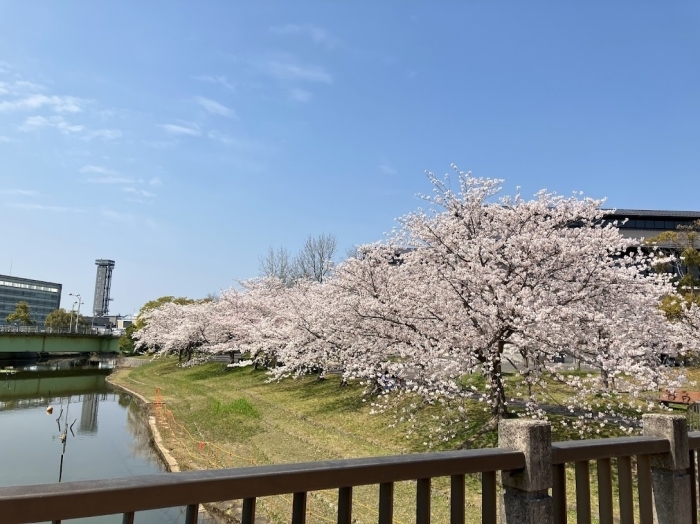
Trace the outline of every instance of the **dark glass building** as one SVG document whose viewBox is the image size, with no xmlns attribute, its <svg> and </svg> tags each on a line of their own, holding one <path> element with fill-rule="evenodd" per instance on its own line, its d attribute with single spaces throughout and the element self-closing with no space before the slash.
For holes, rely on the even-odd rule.
<svg viewBox="0 0 700 524">
<path fill-rule="evenodd" d="M 700 212 L 692 211 L 637 210 L 631 209 L 620 209 L 607 212 L 604 218 L 607 221 L 616 221 L 624 237 L 633 238 L 643 238 L 647 239 L 652 238 L 665 231 L 676 231 L 679 226 L 690 226 L 700 220 Z"/>
<path fill-rule="evenodd" d="M 23 301 L 27 302 L 30 307 L 31 318 L 38 325 L 42 327 L 48 314 L 60 307 L 62 285 L 60 284 L 4 275 L 0 275 L 0 325 L 7 325 L 6 317 L 15 310 L 18 302 Z"/>
</svg>

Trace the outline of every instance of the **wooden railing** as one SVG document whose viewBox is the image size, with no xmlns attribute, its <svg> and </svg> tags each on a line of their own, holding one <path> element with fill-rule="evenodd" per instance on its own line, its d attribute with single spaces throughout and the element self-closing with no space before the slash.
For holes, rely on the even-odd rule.
<svg viewBox="0 0 700 524">
<path fill-rule="evenodd" d="M 304 523 L 307 493 L 311 491 L 338 489 L 338 523 L 351 523 L 352 487 L 375 484 L 380 484 L 379 509 L 379 523 L 391 523 L 393 513 L 393 482 L 418 480 L 416 522 L 429 523 L 430 507 L 430 478 L 451 476 L 451 522 L 464 523 L 465 495 L 465 474 L 481 472 L 483 481 L 482 513 L 484 522 L 496 523 L 496 471 L 522 469 L 526 465 L 523 452 L 493 448 L 466 451 L 444 452 L 306 463 L 165 474 L 110 480 L 77 482 L 6 488 L 0 489 L 0 512 L 2 524 L 14 524 L 42 521 L 59 522 L 64 519 L 123 513 L 124 523 L 132 523 L 134 512 L 187 505 L 186 524 L 195 524 L 199 503 L 236 499 L 243 499 L 243 524 L 252 524 L 255 516 L 256 497 L 293 493 L 292 522 L 298 524 Z"/>
<path fill-rule="evenodd" d="M 640 524 L 653 524 L 652 487 L 651 478 L 650 455 L 670 452 L 670 443 L 667 439 L 647 437 L 629 437 L 554 443 L 552 447 L 554 520 L 555 524 L 566 524 L 568 509 L 566 493 L 566 463 L 575 463 L 576 507 L 577 521 L 590 523 L 592 519 L 591 508 L 591 483 L 589 467 L 591 461 L 596 461 L 599 519 L 601 523 L 613 523 L 614 506 L 611 458 L 617 458 L 619 512 L 621 524 L 634 523 L 633 473 L 631 457 L 636 457 L 636 463 Z"/>
<path fill-rule="evenodd" d="M 15 524 L 50 521 L 56 524 L 66 519 L 105 515 L 122 514 L 124 524 L 133 524 L 137 511 L 186 506 L 185 524 L 196 524 L 199 506 L 204 503 L 242 499 L 242 523 L 251 524 L 255 521 L 257 497 L 293 494 L 290 515 L 292 524 L 305 524 L 308 492 L 337 489 L 337 523 L 352 523 L 353 487 L 379 484 L 378 511 L 380 524 L 392 524 L 394 508 L 394 482 L 416 480 L 416 523 L 430 523 L 431 479 L 450 476 L 450 524 L 465 524 L 465 474 L 481 473 L 481 516 L 484 523 L 494 524 L 498 521 L 497 494 L 503 492 L 501 522 L 535 524 L 566 523 L 568 513 L 566 464 L 575 464 L 576 518 L 578 524 L 592 522 L 590 463 L 596 461 L 599 522 L 613 523 L 615 497 L 619 502 L 619 517 L 622 524 L 632 523 L 637 510 L 641 524 L 652 523 L 656 512 L 658 523 L 697 522 L 697 482 L 696 455 L 700 447 L 700 432 L 687 434 L 683 417 L 661 416 L 648 420 L 645 415 L 645 433 L 667 432 L 666 437 L 650 435 L 635 437 L 550 443 L 551 428 L 547 424 L 522 420 L 510 420 L 499 429 L 499 439 L 509 447 L 393 456 L 165 474 L 108 480 L 0 488 L 0 523 Z M 638 511 L 634 506 L 632 457 L 636 457 Z M 613 483 L 612 458 L 617 462 L 618 481 Z M 674 487 L 658 486 L 666 473 Z M 672 503 L 672 515 L 664 508 Z M 617 497 L 613 496 L 614 483 L 618 489 Z M 499 484 L 496 474 L 504 471 Z M 690 466 L 678 467 L 684 461 Z M 658 489 L 665 490 L 660 498 Z"/>
</svg>

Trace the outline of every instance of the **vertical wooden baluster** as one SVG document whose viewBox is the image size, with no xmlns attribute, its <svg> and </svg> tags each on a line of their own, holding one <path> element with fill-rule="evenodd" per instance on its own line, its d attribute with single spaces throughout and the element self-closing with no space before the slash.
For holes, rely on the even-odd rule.
<svg viewBox="0 0 700 524">
<path fill-rule="evenodd" d="M 305 524 L 306 520 L 307 492 L 300 492 L 298 493 L 294 493 L 293 498 L 293 505 L 292 524 Z"/>
<path fill-rule="evenodd" d="M 394 486 L 392 482 L 380 484 L 379 511 L 379 518 L 378 520 L 379 524 L 393 524 L 393 504 Z"/>
<path fill-rule="evenodd" d="M 692 510 L 691 520 L 692 524 L 698 524 L 698 502 L 697 493 L 698 489 L 697 483 L 698 479 L 696 463 L 696 454 L 694 450 L 690 450 L 689 454 L 691 489 L 691 512 Z"/>
<path fill-rule="evenodd" d="M 653 509 L 652 486 L 650 459 L 649 455 L 638 455 L 637 459 L 638 485 L 638 491 L 640 518 L 640 524 L 653 524 Z"/>
<path fill-rule="evenodd" d="M 416 524 L 430 524 L 431 494 L 431 479 L 421 479 L 417 480 L 416 505 Z"/>
<path fill-rule="evenodd" d="M 134 519 L 135 513 L 133 512 L 124 512 L 123 517 L 122 524 L 134 524 Z"/>
<path fill-rule="evenodd" d="M 496 476 L 496 472 L 492 471 L 482 473 L 482 524 L 497 524 L 497 499 Z"/>
<path fill-rule="evenodd" d="M 195 504 L 191 505 L 188 505 L 186 509 L 185 524 L 197 524 L 198 520 L 198 516 L 199 504 Z"/>
<path fill-rule="evenodd" d="M 241 524 L 254 524 L 256 509 L 256 498 L 247 498 L 243 500 Z"/>
<path fill-rule="evenodd" d="M 631 461 L 630 457 L 617 457 L 618 467 L 619 491 L 620 515 L 620 524 L 634 524 L 633 484 L 632 479 Z"/>
<path fill-rule="evenodd" d="M 599 459 L 597 463 L 598 495 L 599 501 L 599 519 L 601 524 L 613 524 L 613 499 L 612 488 L 611 463 L 611 459 Z"/>
<path fill-rule="evenodd" d="M 337 524 L 351 524 L 352 520 L 352 487 L 344 487 L 339 489 L 338 500 L 338 507 Z"/>
<path fill-rule="evenodd" d="M 589 465 L 588 461 L 580 461 L 575 463 L 576 497 L 576 502 L 577 524 L 591 524 L 591 509 L 590 486 L 590 482 Z"/>
<path fill-rule="evenodd" d="M 465 475 L 455 475 L 451 476 L 450 512 L 450 524 L 465 524 Z"/>
<path fill-rule="evenodd" d="M 553 481 L 553 487 L 552 492 L 554 511 L 554 524 L 567 524 L 567 511 L 566 488 L 566 464 L 558 464 L 553 466 L 552 465 Z"/>
</svg>

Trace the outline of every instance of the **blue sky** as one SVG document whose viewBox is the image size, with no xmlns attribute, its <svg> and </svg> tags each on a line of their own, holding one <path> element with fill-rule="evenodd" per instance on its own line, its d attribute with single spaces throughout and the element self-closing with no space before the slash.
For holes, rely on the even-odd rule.
<svg viewBox="0 0 700 524">
<path fill-rule="evenodd" d="M 335 233 L 342 253 L 354 244 L 378 240 L 393 227 L 395 218 L 421 205 L 415 194 L 430 190 L 423 171 L 447 172 L 451 163 L 482 176 L 504 178 L 509 192 L 519 185 L 526 196 L 543 187 L 566 195 L 577 189 L 592 197 L 608 197 L 608 207 L 698 210 L 700 149 L 700 5 L 695 2 L 524 2 L 308 2 L 42 1 L 0 1 L 0 214 L 2 222 L 1 272 L 64 283 L 64 306 L 71 307 L 70 292 L 83 294 L 86 310 L 92 308 L 96 258 L 115 259 L 112 313 L 132 314 L 147 300 L 167 294 L 200 297 L 258 273 L 258 258 L 271 245 L 297 250 L 308 234 Z"/>
</svg>

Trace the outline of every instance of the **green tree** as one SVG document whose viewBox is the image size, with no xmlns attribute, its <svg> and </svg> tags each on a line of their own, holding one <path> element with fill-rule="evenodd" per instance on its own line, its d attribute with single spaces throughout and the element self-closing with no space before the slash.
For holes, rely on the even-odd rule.
<svg viewBox="0 0 700 524">
<path fill-rule="evenodd" d="M 119 351 L 123 354 L 130 355 L 136 353 L 135 345 L 132 336 L 136 329 L 136 325 L 132 323 L 125 329 L 124 333 L 120 336 L 119 341 Z"/>
<path fill-rule="evenodd" d="M 45 326 L 51 328 L 68 328 L 71 326 L 75 326 L 75 313 L 67 311 L 62 308 L 53 311 L 46 317 Z M 78 325 L 85 327 L 89 325 L 88 321 L 83 315 L 78 315 Z"/>
<path fill-rule="evenodd" d="M 157 299 L 149 301 L 142 306 L 133 324 L 135 326 L 134 330 L 141 330 L 145 325 L 145 321 L 143 318 L 143 314 L 149 311 L 157 308 L 166 303 L 173 303 L 181 305 L 194 304 L 197 300 L 184 297 L 164 296 Z"/>
<path fill-rule="evenodd" d="M 47 315 L 45 322 L 45 327 L 56 328 L 66 328 L 70 326 L 72 320 L 71 313 L 62 308 L 53 311 Z"/>
<path fill-rule="evenodd" d="M 20 301 L 16 306 L 15 312 L 9 314 L 6 318 L 7 323 L 18 323 L 24 326 L 29 326 L 37 324 L 31 317 L 30 306 L 26 301 Z"/>
<path fill-rule="evenodd" d="M 143 328 L 146 324 L 143 315 L 147 312 L 157 308 L 167 303 L 173 303 L 181 305 L 185 305 L 203 302 L 210 302 L 219 299 L 215 295 L 209 294 L 206 298 L 197 300 L 184 297 L 164 296 L 158 298 L 147 302 L 141 308 L 133 323 L 126 328 L 119 340 L 119 344 L 120 352 L 127 354 L 133 354 L 138 352 L 135 345 L 132 335 L 137 331 Z"/>
<path fill-rule="evenodd" d="M 693 303 L 700 305 L 700 249 L 700 219 L 689 225 L 681 225 L 674 231 L 666 231 L 646 241 L 646 243 L 658 246 L 661 250 L 675 254 L 677 259 L 673 262 L 657 269 L 664 271 L 672 271 L 674 275 L 674 283 L 681 298 L 670 296 L 662 298 L 661 308 L 669 319 L 677 319 L 682 316 L 684 307 L 688 307 Z"/>
</svg>

